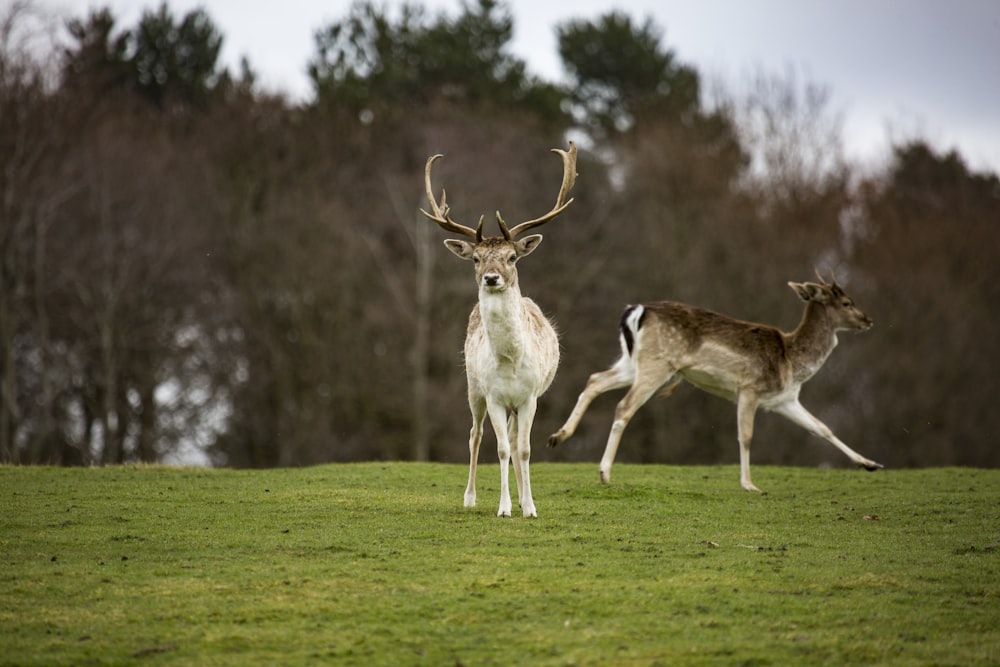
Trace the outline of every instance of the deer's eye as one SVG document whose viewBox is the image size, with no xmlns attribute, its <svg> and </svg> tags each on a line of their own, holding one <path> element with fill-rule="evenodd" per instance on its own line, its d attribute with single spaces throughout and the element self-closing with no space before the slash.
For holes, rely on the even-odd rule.
<svg viewBox="0 0 1000 667">
<path fill-rule="evenodd" d="M 513 264 L 516 260 L 516 255 L 512 254 L 507 258 L 507 263 L 509 264 Z"/>
</svg>

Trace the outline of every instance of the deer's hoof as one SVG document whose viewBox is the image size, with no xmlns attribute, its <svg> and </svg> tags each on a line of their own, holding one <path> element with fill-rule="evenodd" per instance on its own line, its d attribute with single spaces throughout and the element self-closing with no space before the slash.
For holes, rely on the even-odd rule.
<svg viewBox="0 0 1000 667">
<path fill-rule="evenodd" d="M 861 465 L 868 471 L 874 471 L 885 468 L 883 465 L 873 461 L 867 461 Z"/>
<path fill-rule="evenodd" d="M 565 439 L 561 436 L 561 432 L 557 432 L 550 435 L 547 442 L 547 446 L 550 448 L 554 448 Z"/>
</svg>

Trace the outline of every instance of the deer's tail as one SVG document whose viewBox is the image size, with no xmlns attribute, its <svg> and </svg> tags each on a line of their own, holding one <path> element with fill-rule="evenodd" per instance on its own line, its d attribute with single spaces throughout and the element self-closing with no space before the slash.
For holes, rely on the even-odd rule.
<svg viewBox="0 0 1000 667">
<path fill-rule="evenodd" d="M 634 354 L 636 341 L 639 331 L 642 326 L 645 315 L 645 308 L 641 305 L 628 305 L 622 315 L 620 322 L 620 340 L 622 348 L 623 357 L 631 358 Z"/>
</svg>

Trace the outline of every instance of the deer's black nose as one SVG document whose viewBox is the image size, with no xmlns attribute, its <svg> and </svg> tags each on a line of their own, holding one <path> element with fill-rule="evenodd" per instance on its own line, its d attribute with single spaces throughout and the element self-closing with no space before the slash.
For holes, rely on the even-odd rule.
<svg viewBox="0 0 1000 667">
<path fill-rule="evenodd" d="M 500 276 L 497 274 L 486 274 L 483 278 L 484 284 L 487 286 L 496 286 L 499 282 Z"/>
</svg>

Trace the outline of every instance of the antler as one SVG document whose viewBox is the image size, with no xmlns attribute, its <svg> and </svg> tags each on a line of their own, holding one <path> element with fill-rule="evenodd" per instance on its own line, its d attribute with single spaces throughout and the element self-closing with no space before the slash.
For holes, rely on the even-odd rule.
<svg viewBox="0 0 1000 667">
<path fill-rule="evenodd" d="M 425 168 L 425 188 L 428 201 L 433 214 L 421 209 L 419 210 L 424 216 L 433 221 L 447 231 L 453 232 L 475 238 L 477 243 L 482 241 L 482 228 L 485 216 L 481 216 L 476 230 L 456 223 L 450 218 L 450 208 L 446 202 L 446 192 L 442 188 L 442 195 L 440 204 L 435 200 L 431 183 L 431 172 L 434 162 L 444 155 L 437 154 L 428 158 Z"/>
<path fill-rule="evenodd" d="M 830 283 L 825 280 L 819 272 L 818 268 L 814 267 L 814 271 L 821 284 L 830 288 L 834 295 L 842 295 L 844 292 L 842 287 L 837 283 L 834 270 L 830 268 Z"/>
<path fill-rule="evenodd" d="M 554 148 L 550 151 L 561 155 L 564 167 L 563 180 L 555 204 L 549 212 L 538 218 L 521 223 L 509 230 L 498 210 L 496 214 L 499 227 L 505 239 L 512 240 L 524 232 L 530 229 L 548 222 L 564 211 L 573 201 L 573 199 L 565 200 L 566 196 L 573 186 L 577 175 L 576 168 L 577 149 L 574 141 L 569 141 L 569 151 Z"/>
</svg>

